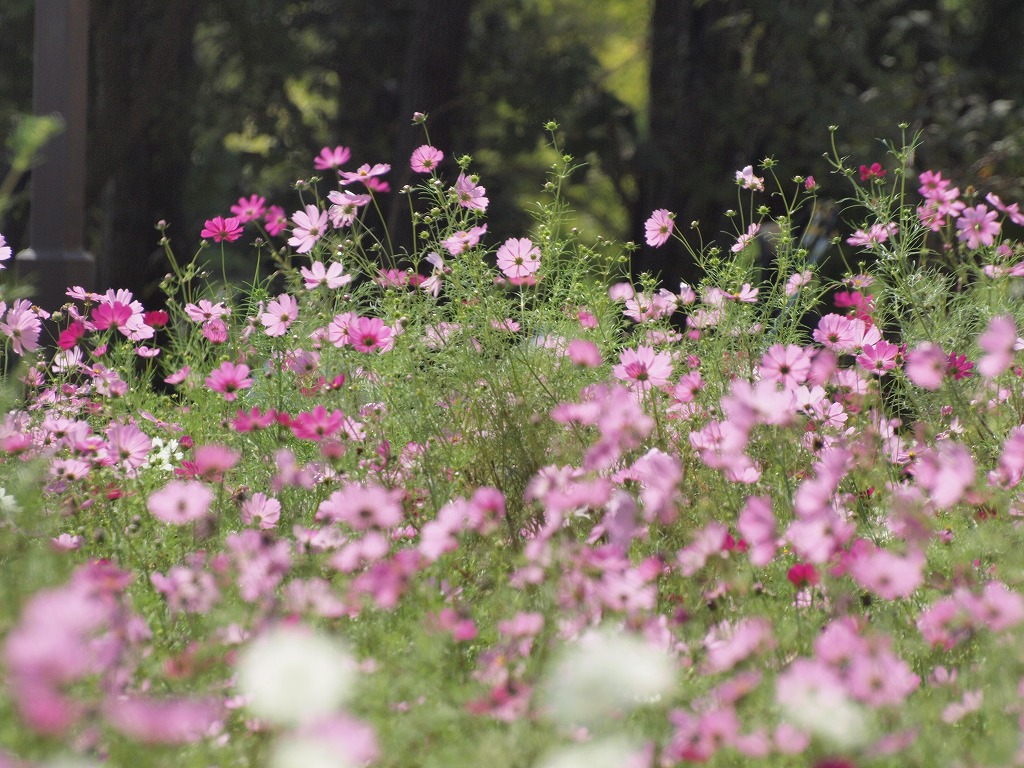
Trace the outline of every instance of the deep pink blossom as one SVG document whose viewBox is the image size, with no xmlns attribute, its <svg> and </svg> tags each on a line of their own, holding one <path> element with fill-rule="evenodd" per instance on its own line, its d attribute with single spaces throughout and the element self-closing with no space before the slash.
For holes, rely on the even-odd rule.
<svg viewBox="0 0 1024 768">
<path fill-rule="evenodd" d="M 262 218 L 266 212 L 266 198 L 254 194 L 247 198 L 243 197 L 239 199 L 237 203 L 231 207 L 231 212 L 237 217 L 239 224 L 244 224 L 254 220 Z"/>
<path fill-rule="evenodd" d="M 235 217 L 230 217 L 226 218 L 218 216 L 210 220 L 207 220 L 201 233 L 201 237 L 206 238 L 210 238 L 217 242 L 232 242 L 240 238 L 243 232 L 239 218 Z"/>
<path fill-rule="evenodd" d="M 351 152 L 349 148 L 342 146 L 337 146 L 332 149 L 328 147 L 322 148 L 319 154 L 314 160 L 314 167 L 318 170 L 323 170 L 338 169 L 348 161 L 351 156 Z"/>
</svg>

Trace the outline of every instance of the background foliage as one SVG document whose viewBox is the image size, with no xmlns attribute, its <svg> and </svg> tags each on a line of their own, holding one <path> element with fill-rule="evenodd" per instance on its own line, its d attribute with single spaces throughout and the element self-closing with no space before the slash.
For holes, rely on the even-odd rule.
<svg viewBox="0 0 1024 768">
<path fill-rule="evenodd" d="M 289 187 L 323 145 L 350 145 L 354 163 L 392 162 L 395 189 L 409 181 L 401 174 L 416 137 L 408 122 L 413 110 L 431 113 L 431 139 L 449 155 L 471 154 L 494 202 L 491 232 L 498 238 L 523 234 L 532 224 L 522 205 L 551 160 L 538 136 L 545 120 L 558 120 L 566 148 L 587 163 L 567 194 L 588 233 L 643 242 L 642 223 L 652 208 L 675 210 L 684 226 L 697 219 L 706 240 L 729 228 L 719 213 L 735 201 L 732 171 L 772 154 L 826 183 L 825 194 L 835 194 L 820 156 L 829 124 L 841 125 L 842 152 L 869 163 L 884 157 L 878 138 L 893 138 L 901 121 L 923 131 L 927 154 L 917 164 L 983 180 L 992 190 L 1011 198 L 1021 192 L 1024 62 L 1011 54 L 1024 23 L 1024 7 L 1013 0 L 805 0 L 765 3 L 752 0 L 513 0 L 381 0 L 370 4 L 329 0 L 98 0 L 91 4 L 92 44 L 87 247 L 102 258 L 101 286 L 116 282 L 151 297 L 162 274 L 154 222 L 168 219 L 177 248 L 194 248 L 203 220 L 221 212 L 222 201 L 253 192 L 287 204 Z M 6 133 L 14 114 L 31 109 L 32 2 L 9 0 L 0 11 L 0 132 Z M 668 280 L 696 277 L 684 250 L 642 248 L 634 267 L 658 271 Z M 1 222 L 15 248 L 25 247 L 26 199 Z M 407 205 L 397 194 L 383 215 L 396 223 Z"/>
</svg>

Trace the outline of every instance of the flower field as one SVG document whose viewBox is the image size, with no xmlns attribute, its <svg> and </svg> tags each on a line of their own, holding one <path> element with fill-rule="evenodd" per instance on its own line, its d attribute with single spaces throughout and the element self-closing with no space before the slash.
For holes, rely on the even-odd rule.
<svg viewBox="0 0 1024 768">
<path fill-rule="evenodd" d="M 1023 246 L 1011 238 L 1024 221 L 1018 206 L 912 165 L 913 141 L 873 163 L 833 156 L 820 170 L 850 181 L 829 265 L 809 242 L 819 185 L 810 174 L 782 181 L 774 159 L 736 171 L 735 231 L 719 244 L 661 208 L 646 223 L 650 247 L 680 240 L 707 274 L 702 284 L 659 287 L 653 276 L 629 280 L 629 246 L 576 231 L 562 193 L 575 161 L 560 151 L 537 198 L 534 229 L 498 243 L 487 233 L 487 186 L 463 157 L 457 179 L 439 175 L 444 151 L 425 143 L 409 160 L 420 181 L 408 194 L 417 249 L 397 251 L 378 222 L 377 195 L 388 190 L 388 165 L 355 165 L 347 147 L 324 148 L 293 200 L 273 204 L 254 193 L 205 223 L 201 251 L 183 260 L 160 224 L 168 265 L 163 306 L 145 307 L 127 291 L 68 288 L 68 303 L 52 316 L 11 293 L 0 307 L 6 366 L 0 445 L 0 766 L 501 766 L 666 768 L 683 764 L 793 766 L 1012 766 L 1024 764 L 1024 499 Z M 252 279 L 228 282 L 228 253 L 251 258 Z"/>
</svg>

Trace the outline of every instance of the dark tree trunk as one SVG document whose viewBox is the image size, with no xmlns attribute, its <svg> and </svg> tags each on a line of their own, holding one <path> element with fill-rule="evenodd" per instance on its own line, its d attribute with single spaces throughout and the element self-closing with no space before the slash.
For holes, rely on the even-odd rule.
<svg viewBox="0 0 1024 768">
<path fill-rule="evenodd" d="M 90 199 L 100 204 L 99 287 L 127 287 L 145 302 L 159 300 L 158 283 L 167 270 L 157 244 L 160 237 L 154 226 L 160 219 L 172 223 L 168 235 L 180 245 L 185 235 L 184 191 L 191 151 L 192 106 L 195 98 L 193 37 L 203 4 L 200 0 L 104 0 L 92 3 L 95 77 L 91 115 L 90 170 Z"/>
<path fill-rule="evenodd" d="M 677 288 L 680 280 L 694 285 L 700 278 L 700 269 L 682 246 L 674 240 L 657 250 L 644 243 L 644 222 L 653 210 L 666 208 L 677 214 L 676 225 L 683 235 L 696 243 L 690 222 L 698 221 L 705 240 L 714 238 L 722 227 L 720 205 L 712 188 L 720 187 L 723 175 L 729 172 L 731 156 L 727 142 L 722 141 L 719 111 L 715 106 L 730 98 L 730 51 L 722 39 L 722 26 L 716 23 L 732 11 L 728 1 L 696 2 L 692 0 L 655 0 L 650 25 L 651 59 L 649 109 L 649 136 L 638 152 L 638 202 L 634 214 L 634 241 L 643 245 L 633 259 L 634 276 L 644 271 L 658 274 L 666 287 Z"/>
<path fill-rule="evenodd" d="M 439 3 L 428 0 L 417 0 L 406 54 L 405 69 L 401 86 L 398 120 L 399 128 L 389 180 L 396 191 L 409 184 L 415 184 L 420 177 L 410 170 L 409 159 L 414 149 L 424 143 L 423 126 L 411 124 L 413 112 L 421 112 L 429 115 L 428 127 L 431 144 L 445 153 L 444 171 L 456 167 L 452 155 L 456 149 L 454 145 L 460 129 L 460 77 L 470 14 L 474 0 L 449 0 Z M 410 225 L 408 201 L 401 195 L 394 195 L 388 214 L 387 225 L 395 247 L 412 250 L 414 246 Z"/>
</svg>

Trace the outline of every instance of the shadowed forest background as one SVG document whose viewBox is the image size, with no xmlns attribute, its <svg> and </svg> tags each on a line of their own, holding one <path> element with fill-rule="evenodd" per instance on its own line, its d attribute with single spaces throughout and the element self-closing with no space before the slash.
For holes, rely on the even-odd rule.
<svg viewBox="0 0 1024 768">
<path fill-rule="evenodd" d="M 898 139 L 901 122 L 924 134 L 914 167 L 939 169 L 958 182 L 974 181 L 1012 201 L 1024 198 L 1024 59 L 1016 54 L 1024 27 L 1024 4 L 1014 0 L 488 0 L 95 0 L 90 7 L 90 84 L 86 245 L 100 264 L 97 287 L 127 287 L 151 301 L 165 269 L 154 224 L 165 219 L 178 254 L 195 250 L 204 219 L 224 214 L 241 195 L 260 194 L 291 212 L 300 206 L 291 184 L 313 173 L 312 160 L 323 146 L 346 145 L 353 151 L 349 167 L 388 161 L 393 191 L 412 181 L 407 157 L 425 138 L 411 120 L 414 110 L 429 113 L 430 142 L 445 151 L 449 174 L 458 155 L 469 154 L 490 198 L 489 241 L 529 234 L 529 204 L 537 195 L 552 157 L 542 125 L 557 120 L 563 148 L 584 164 L 568 194 L 584 233 L 643 243 L 643 222 L 655 207 L 674 210 L 685 233 L 696 220 L 706 240 L 729 228 L 721 213 L 736 203 L 735 170 L 771 155 L 780 161 L 780 178 L 815 174 L 825 197 L 840 198 L 847 190 L 821 157 L 829 145 L 829 125 L 838 125 L 838 146 L 855 164 L 887 161 L 881 139 Z M 0 137 L 18 113 L 31 111 L 32 0 L 6 0 L 0 7 Z M 660 250 L 638 249 L 634 269 L 659 272 L 668 284 L 698 277 L 677 243 Z M 397 242 L 411 247 L 406 198 L 394 194 L 382 198 L 382 211 Z M 16 250 L 27 246 L 27 184 L 0 228 Z"/>
</svg>

